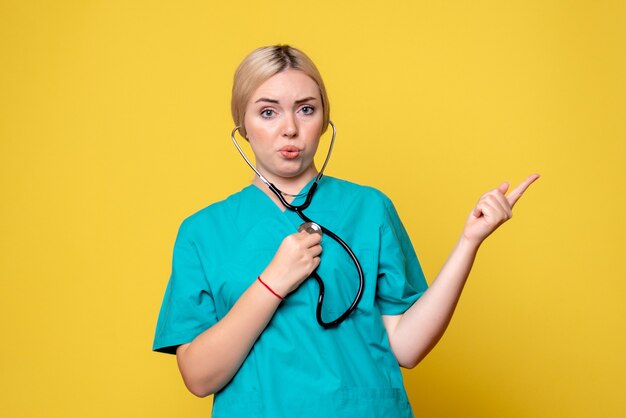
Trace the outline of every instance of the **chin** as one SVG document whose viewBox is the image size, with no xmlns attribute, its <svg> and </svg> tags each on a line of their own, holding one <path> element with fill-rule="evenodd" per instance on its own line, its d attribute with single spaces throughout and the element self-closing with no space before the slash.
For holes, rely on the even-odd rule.
<svg viewBox="0 0 626 418">
<path fill-rule="evenodd" d="M 275 172 L 276 175 L 287 178 L 293 178 L 297 177 L 305 173 L 309 170 L 308 166 L 307 168 L 303 167 L 298 164 L 297 168 L 292 166 L 290 167 L 285 167 L 281 169 L 277 169 Z"/>
</svg>

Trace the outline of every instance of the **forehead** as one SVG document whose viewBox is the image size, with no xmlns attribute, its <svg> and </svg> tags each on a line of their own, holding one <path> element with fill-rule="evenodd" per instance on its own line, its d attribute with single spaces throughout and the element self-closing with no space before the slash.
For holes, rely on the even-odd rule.
<svg viewBox="0 0 626 418">
<path fill-rule="evenodd" d="M 297 100 L 306 97 L 313 97 L 319 99 L 320 95 L 319 87 L 315 81 L 305 73 L 301 71 L 290 69 L 276 74 L 265 81 L 256 89 L 251 98 L 251 102 L 254 102 L 260 98 L 282 99 L 286 101 Z"/>
</svg>

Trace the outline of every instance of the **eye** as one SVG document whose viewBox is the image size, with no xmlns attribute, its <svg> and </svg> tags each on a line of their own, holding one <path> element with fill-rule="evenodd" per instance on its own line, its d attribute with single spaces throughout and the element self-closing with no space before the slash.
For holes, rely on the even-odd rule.
<svg viewBox="0 0 626 418">
<path fill-rule="evenodd" d="M 314 113 L 315 109 L 314 107 L 309 105 L 304 105 L 300 110 L 303 114 L 308 115 L 310 115 Z"/>
<path fill-rule="evenodd" d="M 272 109 L 263 109 L 260 114 L 261 116 L 262 117 L 268 119 L 273 117 L 274 115 L 275 117 L 275 111 Z"/>
</svg>

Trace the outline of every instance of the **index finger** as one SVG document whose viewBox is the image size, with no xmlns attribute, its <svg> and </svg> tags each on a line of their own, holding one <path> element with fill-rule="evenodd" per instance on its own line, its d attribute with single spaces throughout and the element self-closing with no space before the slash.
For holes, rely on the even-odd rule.
<svg viewBox="0 0 626 418">
<path fill-rule="evenodd" d="M 507 197 L 509 203 L 512 208 L 519 199 L 520 199 L 523 194 L 533 182 L 541 176 L 538 174 L 534 174 L 530 176 L 514 189 L 511 191 Z"/>
</svg>

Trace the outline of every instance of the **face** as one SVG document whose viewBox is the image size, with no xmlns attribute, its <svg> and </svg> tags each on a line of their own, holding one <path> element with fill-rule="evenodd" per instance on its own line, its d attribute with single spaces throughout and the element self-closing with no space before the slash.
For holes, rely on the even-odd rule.
<svg viewBox="0 0 626 418">
<path fill-rule="evenodd" d="M 313 159 L 319 143 L 323 121 L 323 110 L 319 89 L 315 81 L 301 71 L 293 70 L 286 70 L 275 75 L 267 80 L 257 88 L 247 105 L 244 121 L 248 139 L 256 158 L 257 168 L 265 177 L 289 179 L 314 176 L 316 172 Z"/>
</svg>

